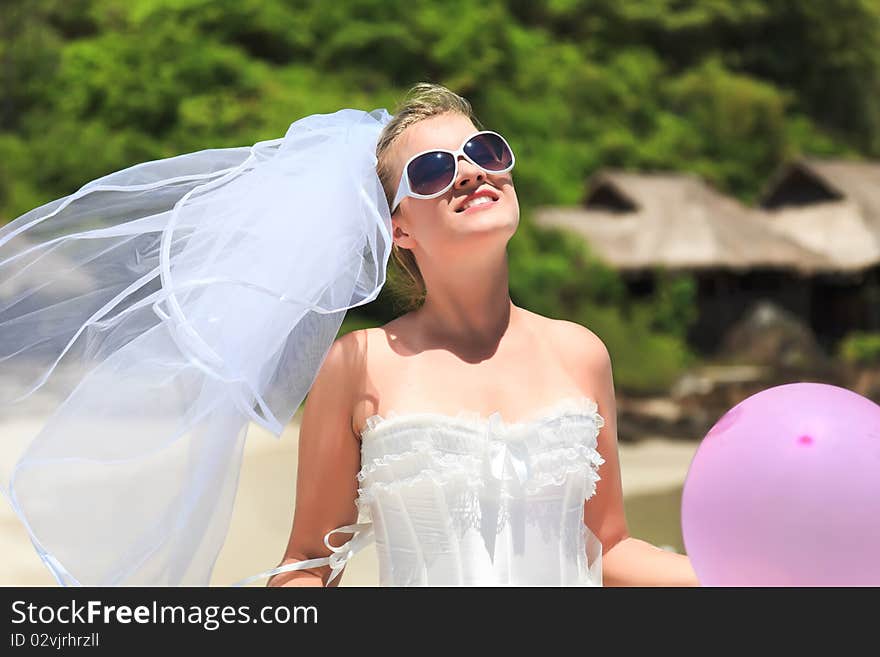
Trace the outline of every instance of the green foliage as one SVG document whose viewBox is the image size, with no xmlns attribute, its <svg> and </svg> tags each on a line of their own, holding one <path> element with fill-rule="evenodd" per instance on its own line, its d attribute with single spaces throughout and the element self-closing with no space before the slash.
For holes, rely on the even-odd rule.
<svg viewBox="0 0 880 657">
<path fill-rule="evenodd" d="M 633 0 L 629 2 L 557 0 L 547 3 L 504 0 L 436 2 L 432 0 L 352 0 L 334 3 L 306 0 L 16 0 L 0 7 L 0 131 L 5 159 L 0 175 L 0 218 L 11 219 L 39 202 L 65 195 L 92 178 L 147 159 L 203 148 L 247 144 L 282 134 L 290 122 L 308 113 L 333 111 L 342 107 L 391 107 L 409 84 L 424 79 L 442 82 L 468 97 L 487 125 L 508 134 L 518 154 L 517 183 L 523 206 L 579 202 L 586 178 L 600 167 L 691 170 L 745 200 L 753 199 L 771 171 L 788 158 L 803 153 L 880 155 L 880 10 L 875 2 L 856 0 L 804 3 L 793 0 Z"/>
<path fill-rule="evenodd" d="M 696 362 L 697 357 L 680 337 L 656 332 L 649 324 L 649 314 L 637 313 L 628 318 L 616 307 L 586 306 L 571 319 L 588 327 L 602 339 L 610 353 L 614 372 L 615 384 L 631 393 L 648 395 L 665 394 L 684 371 Z"/>
<path fill-rule="evenodd" d="M 646 302 L 633 302 L 626 297 L 626 289 L 619 275 L 591 253 L 588 245 L 578 236 L 556 229 L 540 230 L 528 221 L 522 221 L 508 248 L 510 268 L 510 291 L 515 303 L 550 317 L 571 319 L 589 328 L 603 340 L 611 355 L 617 384 L 635 394 L 662 394 L 697 358 L 687 347 L 685 337 L 687 329 L 696 318 L 695 283 L 692 277 L 660 271 L 654 295 Z"/>
<path fill-rule="evenodd" d="M 337 334 L 338 338 L 352 331 L 377 327 L 381 323 L 359 312 L 349 312 L 346 315 Z"/>
<path fill-rule="evenodd" d="M 880 332 L 866 332 L 856 331 L 847 335 L 840 343 L 838 348 L 840 357 L 847 362 L 856 365 L 862 365 L 873 366 L 880 365 Z"/>
<path fill-rule="evenodd" d="M 685 340 L 689 328 L 698 320 L 697 295 L 697 284 L 694 276 L 681 272 L 672 272 L 659 268 L 654 274 L 655 289 L 650 302 L 646 304 L 636 304 L 631 311 L 632 315 L 642 314 L 642 322 L 652 330 Z"/>
<path fill-rule="evenodd" d="M 580 203 L 588 177 L 601 168 L 692 171 L 745 201 L 753 200 L 777 166 L 797 155 L 880 157 L 880 5 L 873 0 L 632 0 L 470 1 L 394 0 L 15 0 L 0 6 L 0 223 L 75 190 L 87 181 L 142 161 L 208 148 L 245 145 L 283 135 L 289 123 L 305 115 L 348 107 L 393 109 L 399 97 L 414 81 L 440 81 L 468 98 L 487 127 L 505 133 L 517 154 L 516 184 L 523 220 L 509 247 L 511 293 L 516 302 L 544 315 L 579 320 L 602 336 L 613 355 L 618 382 L 638 390 L 662 389 L 690 357 L 683 338 L 694 317 L 692 280 L 661 275 L 653 298 L 636 303 L 628 299 L 622 280 L 573 235 L 536 229 L 528 216 L 537 205 Z M 347 318 L 344 327 L 382 324 L 395 313 L 385 291 L 374 303 Z M 864 341 L 854 340 L 858 359 L 871 352 Z"/>
<path fill-rule="evenodd" d="M 557 318 L 568 317 L 575 313 L 587 302 L 609 305 L 621 304 L 626 296 L 625 287 L 616 272 L 594 256 L 580 237 L 559 229 L 539 229 L 524 216 L 508 247 L 511 296 L 514 302 L 538 313 Z"/>
</svg>

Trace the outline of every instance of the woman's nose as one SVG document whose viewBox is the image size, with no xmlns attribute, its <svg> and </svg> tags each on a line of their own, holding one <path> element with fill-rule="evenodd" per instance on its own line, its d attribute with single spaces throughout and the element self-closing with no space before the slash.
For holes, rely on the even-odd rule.
<svg viewBox="0 0 880 657">
<path fill-rule="evenodd" d="M 456 188 L 460 188 L 472 185 L 475 181 L 479 183 L 483 182 L 485 178 L 485 172 L 481 169 L 472 163 L 463 156 L 459 156 L 458 171 L 457 179 L 455 184 Z"/>
</svg>

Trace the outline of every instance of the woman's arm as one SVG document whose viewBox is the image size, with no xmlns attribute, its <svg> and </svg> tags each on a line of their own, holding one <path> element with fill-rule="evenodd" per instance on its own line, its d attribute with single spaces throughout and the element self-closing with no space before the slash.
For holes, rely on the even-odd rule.
<svg viewBox="0 0 880 657">
<path fill-rule="evenodd" d="M 602 569 L 604 586 L 699 586 L 698 581 L 687 556 L 668 552 L 643 541 L 630 536 L 625 517 L 618 448 L 616 403 L 610 354 L 601 339 L 588 329 L 576 323 L 566 322 L 565 330 L 569 332 L 567 346 L 575 357 L 570 361 L 577 364 L 576 376 L 584 391 L 593 391 L 599 412 L 605 422 L 598 435 L 598 451 L 605 461 L 599 469 L 600 480 L 596 492 L 584 505 L 584 522 L 599 539 L 603 547 Z"/>
<path fill-rule="evenodd" d="M 666 551 L 647 542 L 629 536 L 615 544 L 609 552 L 603 555 L 603 586 L 700 586 L 695 573 L 687 556 Z"/>
<path fill-rule="evenodd" d="M 357 331 L 336 340 L 330 348 L 307 396 L 299 436 L 295 510 L 290 538 L 281 565 L 330 555 L 323 541 L 325 534 L 338 527 L 356 522 L 357 473 L 360 467 L 360 444 L 352 428 L 353 374 L 360 361 Z M 269 580 L 268 586 L 324 586 L 332 569 L 328 565 L 277 574 Z M 352 535 L 342 533 L 331 536 L 331 544 L 337 546 Z M 329 586 L 337 586 L 341 579 L 341 574 Z"/>
</svg>

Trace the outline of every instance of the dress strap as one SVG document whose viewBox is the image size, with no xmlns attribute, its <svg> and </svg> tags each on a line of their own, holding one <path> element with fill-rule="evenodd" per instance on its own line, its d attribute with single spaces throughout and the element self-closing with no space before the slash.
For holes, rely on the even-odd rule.
<svg viewBox="0 0 880 657">
<path fill-rule="evenodd" d="M 327 586 L 339 575 L 346 564 L 356 553 L 374 541 L 374 531 L 371 522 L 366 522 L 343 526 L 332 530 L 324 536 L 324 544 L 333 552 L 329 556 L 304 560 L 282 565 L 244 579 L 232 585 L 233 587 L 244 586 L 258 580 L 270 577 L 280 573 L 329 565 L 333 568 L 327 582 Z M 355 533 L 350 540 L 337 547 L 333 546 L 329 543 L 329 537 L 335 533 L 351 533 Z"/>
</svg>

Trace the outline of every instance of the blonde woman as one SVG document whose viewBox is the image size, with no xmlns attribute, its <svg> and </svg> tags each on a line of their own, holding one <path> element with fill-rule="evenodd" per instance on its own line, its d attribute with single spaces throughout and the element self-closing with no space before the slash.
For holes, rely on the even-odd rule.
<svg viewBox="0 0 880 657">
<path fill-rule="evenodd" d="M 611 362 L 605 345 L 590 329 L 572 322 L 550 319 L 513 305 L 509 294 L 507 246 L 519 223 L 519 206 L 512 175 L 515 158 L 504 136 L 482 129 L 467 100 L 439 85 L 422 84 L 414 86 L 377 141 L 377 170 L 392 213 L 394 261 L 405 277 L 411 310 L 383 327 L 351 332 L 334 342 L 307 397 L 300 433 L 296 506 L 288 547 L 270 586 L 337 586 L 347 558 L 371 540 L 376 542 L 381 584 L 398 586 L 495 585 L 697 585 L 687 556 L 670 553 L 629 535 L 624 514 L 616 435 L 615 400 Z"/>
<path fill-rule="evenodd" d="M 518 227 L 519 207 L 513 181 L 514 153 L 502 135 L 481 128 L 466 100 L 439 85 L 416 85 L 395 115 L 347 109 L 296 120 L 283 137 L 244 148 L 214 149 L 143 163 L 90 182 L 73 194 L 30 211 L 0 228 L 0 364 L 15 375 L 0 386 L 0 416 L 23 419 L 21 435 L 6 437 L 0 455 L 1 488 L 49 570 L 64 585 L 206 585 L 227 533 L 248 426 L 254 422 L 279 436 L 308 393 L 300 434 L 296 505 L 290 539 L 281 565 L 245 581 L 271 577 L 270 585 L 336 586 L 351 554 L 375 540 L 382 585 L 695 585 L 689 560 L 629 537 L 623 513 L 610 356 L 600 339 L 584 326 L 539 316 L 510 302 L 506 245 Z M 346 311 L 377 298 L 392 257 L 408 280 L 413 309 L 384 327 L 336 336 Z M 40 423 L 22 403 L 49 381 L 56 398 Z"/>
</svg>

